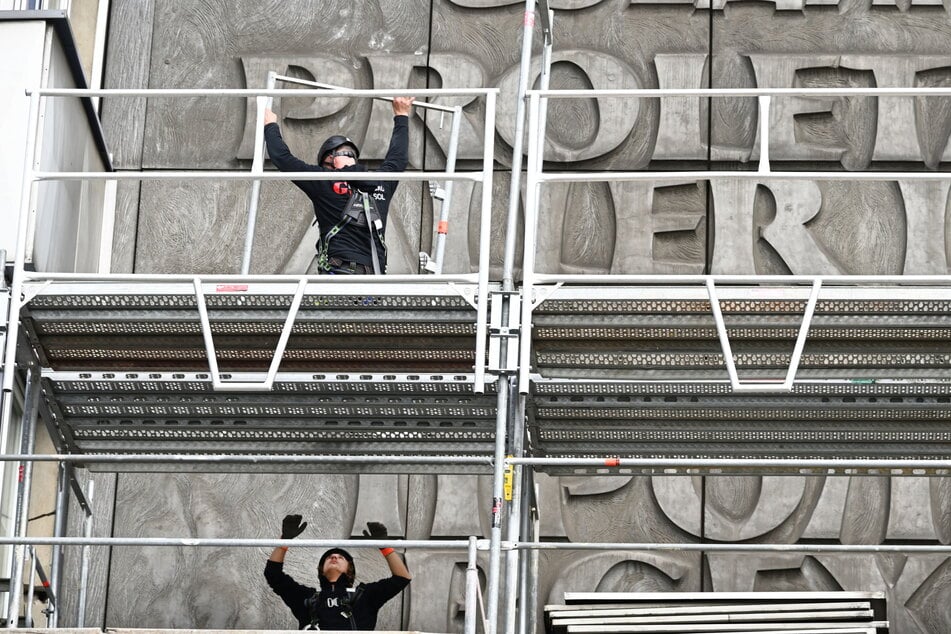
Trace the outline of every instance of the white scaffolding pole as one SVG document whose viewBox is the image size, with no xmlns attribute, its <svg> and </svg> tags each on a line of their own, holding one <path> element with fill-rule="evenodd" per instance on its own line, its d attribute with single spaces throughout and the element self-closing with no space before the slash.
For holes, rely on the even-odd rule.
<svg viewBox="0 0 951 634">
<path fill-rule="evenodd" d="M 259 96 L 255 98 L 256 108 L 255 134 L 251 174 L 258 175 L 263 174 L 264 160 L 264 126 L 265 110 L 271 108 L 272 97 Z M 259 204 L 261 181 L 255 178 L 252 182 L 250 197 L 244 249 L 242 261 L 241 274 L 248 274 L 250 269 L 257 213 Z M 275 76 L 274 72 L 268 72 L 266 85 L 268 89 L 273 89 L 275 85 Z"/>
</svg>

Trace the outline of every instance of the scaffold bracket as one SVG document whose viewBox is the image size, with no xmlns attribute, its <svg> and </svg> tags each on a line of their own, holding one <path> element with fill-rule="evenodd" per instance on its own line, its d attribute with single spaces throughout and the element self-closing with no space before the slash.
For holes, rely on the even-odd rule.
<svg viewBox="0 0 951 634">
<path fill-rule="evenodd" d="M 532 288 L 532 294 L 531 309 L 534 310 L 540 306 L 544 302 L 552 296 L 557 290 L 563 286 L 563 282 L 558 282 L 553 285 L 542 287 L 537 286 Z"/>
<path fill-rule="evenodd" d="M 38 294 L 51 285 L 52 280 L 46 280 L 41 283 L 33 285 L 24 285 L 21 295 L 21 305 L 27 304 Z"/>
<path fill-rule="evenodd" d="M 304 276 L 299 280 L 266 377 L 263 382 L 232 382 L 223 380 L 223 376 L 220 371 L 208 314 L 202 280 L 196 276 L 194 280 L 195 297 L 201 322 L 202 333 L 214 389 L 219 390 L 242 391 L 267 391 L 271 390 L 283 357 L 307 284 L 307 280 Z"/>
<path fill-rule="evenodd" d="M 503 373 L 516 373 L 518 366 L 518 341 L 521 334 L 520 320 L 521 312 L 521 296 L 516 292 L 498 292 L 492 294 L 490 300 L 489 351 L 489 361 L 488 368 L 490 372 Z"/>
<path fill-rule="evenodd" d="M 714 278 L 707 278 L 706 286 L 725 365 L 729 376 L 732 389 L 736 392 L 745 391 L 792 391 L 807 337 L 822 285 L 821 278 L 814 278 L 811 290 L 798 332 L 795 345 L 786 374 L 785 379 L 765 379 L 754 381 L 741 381 L 738 376 L 736 365 L 717 294 Z"/>
</svg>

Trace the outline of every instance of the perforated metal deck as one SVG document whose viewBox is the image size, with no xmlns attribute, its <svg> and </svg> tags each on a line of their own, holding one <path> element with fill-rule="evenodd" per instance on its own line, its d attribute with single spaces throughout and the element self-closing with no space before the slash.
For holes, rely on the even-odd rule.
<svg viewBox="0 0 951 634">
<path fill-rule="evenodd" d="M 533 311 L 532 364 L 534 371 L 547 379 L 556 377 L 667 380 L 712 380 L 728 378 L 711 304 L 703 287 L 687 288 L 641 287 L 565 287 L 537 291 L 552 294 Z M 947 377 L 951 362 L 951 289 L 886 286 L 875 288 L 824 288 L 816 304 L 798 374 L 800 378 L 846 378 Z M 810 288 L 756 286 L 726 287 L 719 289 L 719 302 L 740 379 L 781 379 L 789 365 Z"/>
<path fill-rule="evenodd" d="M 496 415 L 496 395 L 490 384 L 483 395 L 472 394 L 472 375 L 319 375 L 283 374 L 268 393 L 214 391 L 208 374 L 66 373 L 50 372 L 42 380 L 58 437 L 68 453 L 135 453 L 372 456 L 492 456 Z M 384 464 L 365 463 L 332 467 L 335 472 L 492 472 L 487 460 L 482 465 Z M 88 468 L 106 470 L 165 470 L 172 465 L 125 463 L 121 466 L 91 463 Z M 255 469 L 274 471 L 322 470 L 316 465 L 286 463 L 251 466 Z M 185 469 L 222 471 L 228 466 L 198 464 Z"/>
<path fill-rule="evenodd" d="M 351 286 L 310 284 L 303 295 L 280 370 L 471 372 L 475 362 L 476 336 L 476 284 L 410 284 L 397 286 L 382 284 L 361 284 L 357 294 Z M 43 366 L 57 370 L 124 369 L 167 371 L 207 371 L 209 367 L 195 290 L 191 284 L 142 283 L 134 286 L 103 283 L 63 283 L 42 287 L 21 315 Z M 265 371 L 273 356 L 297 286 L 290 282 L 266 284 L 207 284 L 204 296 L 221 371 Z"/>
<path fill-rule="evenodd" d="M 22 312 L 22 322 L 42 367 L 42 384 L 52 430 L 64 453 L 127 454 L 133 453 L 358 456 L 493 456 L 498 399 L 490 376 L 477 387 L 477 284 L 415 283 L 411 284 L 309 285 L 303 295 L 272 389 L 247 389 L 264 383 L 297 286 L 293 283 L 203 285 L 203 292 L 220 375 L 217 389 L 209 365 L 195 290 L 191 284 L 144 283 L 136 286 L 95 283 L 59 283 L 40 288 Z M 324 464 L 270 463 L 249 468 L 272 471 L 435 472 L 492 473 L 488 459 L 479 464 L 387 463 Z M 85 467 L 107 470 L 182 470 L 182 464 L 91 462 Z M 248 470 L 249 465 L 191 464 L 183 468 L 195 470 Z"/>
<path fill-rule="evenodd" d="M 951 383 L 906 381 L 890 382 L 802 382 L 787 394 L 735 394 L 727 381 L 700 383 L 614 381 L 586 382 L 567 380 L 538 380 L 529 405 L 528 426 L 534 453 L 538 457 L 737 458 L 785 458 L 826 459 L 859 458 L 908 459 L 947 459 L 951 454 Z M 547 467 L 548 473 L 600 472 L 595 468 Z M 765 471 L 760 467 L 751 467 L 749 473 Z"/>
<path fill-rule="evenodd" d="M 710 301 L 703 287 L 565 287 L 535 289 L 545 300 L 533 311 L 531 392 L 528 408 L 528 426 L 533 454 L 539 457 L 642 458 L 819 458 L 947 459 L 951 454 L 951 303 L 947 289 L 914 287 L 826 288 L 817 301 L 792 391 L 782 389 L 806 306 L 809 287 L 729 286 L 718 289 L 719 303 L 740 382 L 757 384 L 755 393 L 735 390 L 729 379 Z M 549 473 L 576 473 L 598 470 L 547 466 Z"/>
</svg>

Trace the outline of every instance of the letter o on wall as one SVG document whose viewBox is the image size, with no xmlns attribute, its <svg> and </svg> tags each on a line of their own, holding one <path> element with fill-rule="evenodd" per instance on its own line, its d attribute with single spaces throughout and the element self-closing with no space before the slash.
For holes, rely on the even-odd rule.
<svg viewBox="0 0 951 634">
<path fill-rule="evenodd" d="M 599 98 L 549 100 L 549 112 L 545 156 L 546 160 L 562 162 L 580 161 L 601 156 L 618 147 L 631 133 L 638 121 L 640 110 L 639 99 Z M 560 74 L 579 75 L 587 85 L 576 87 L 600 90 L 633 89 L 641 87 L 632 69 L 618 58 L 598 52 L 578 49 L 553 52 L 552 59 L 552 77 L 555 81 Z M 518 67 L 514 66 L 500 78 L 499 87 L 501 92 L 497 128 L 500 137 L 510 146 L 514 146 L 514 105 L 518 84 Z M 581 110 L 589 109 L 594 115 L 582 124 L 589 130 L 572 130 L 573 140 L 566 140 L 564 132 L 565 124 L 551 115 L 563 106 L 574 102 Z M 529 86 L 537 86 L 538 76 L 537 72 L 530 78 Z M 541 68 L 537 58 L 533 62 L 533 70 Z M 571 125 L 576 126 L 579 120 L 573 120 Z"/>
</svg>

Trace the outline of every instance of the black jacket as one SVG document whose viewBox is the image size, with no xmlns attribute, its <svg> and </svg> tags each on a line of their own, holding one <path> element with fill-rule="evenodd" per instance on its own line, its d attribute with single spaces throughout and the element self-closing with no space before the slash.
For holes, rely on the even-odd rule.
<svg viewBox="0 0 951 634">
<path fill-rule="evenodd" d="M 267 560 L 264 574 L 268 584 L 290 609 L 298 621 L 300 630 L 313 623 L 323 630 L 352 630 L 351 621 L 347 615 L 348 609 L 358 630 L 373 630 L 376 625 L 378 611 L 390 599 L 397 596 L 411 581 L 403 577 L 394 576 L 348 589 L 347 578 L 342 576 L 335 584 L 320 576 L 320 590 L 300 584 L 283 571 L 283 563 Z"/>
<path fill-rule="evenodd" d="M 346 171 L 367 172 L 366 165 L 358 164 L 338 170 L 334 170 L 300 160 L 291 153 L 283 139 L 278 124 L 272 123 L 265 126 L 265 141 L 271 162 L 281 171 L 305 172 L 310 171 L 335 171 L 341 174 L 340 182 L 348 182 L 351 188 L 366 192 L 372 196 L 383 223 L 385 232 L 389 204 L 399 181 L 346 181 Z M 335 181 L 293 181 L 311 200 L 322 237 L 341 220 L 349 195 L 335 193 L 334 188 Z M 329 241 L 329 256 L 372 266 L 371 239 L 366 227 L 359 227 L 350 222 Z M 378 172 L 397 172 L 405 170 L 408 163 L 408 116 L 395 116 L 393 130 L 387 154 Z M 381 267 L 385 270 L 385 251 L 377 244 Z"/>
</svg>

